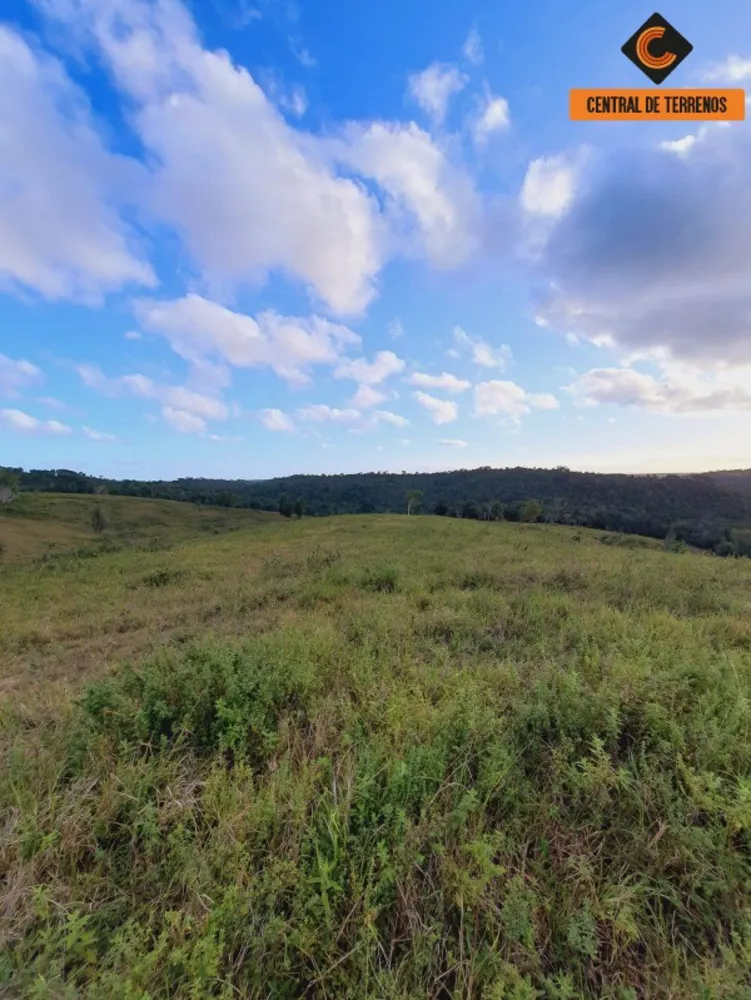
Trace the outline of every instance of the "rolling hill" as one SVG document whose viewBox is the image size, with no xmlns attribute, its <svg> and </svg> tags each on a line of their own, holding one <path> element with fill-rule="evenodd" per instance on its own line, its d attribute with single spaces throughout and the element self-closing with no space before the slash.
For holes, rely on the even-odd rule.
<svg viewBox="0 0 751 1000">
<path fill-rule="evenodd" d="M 613 475 L 573 472 L 567 469 L 483 468 L 434 473 L 374 473 L 331 475 L 299 475 L 262 481 L 239 480 L 181 479 L 170 482 L 110 481 L 63 470 L 37 470 L 21 474 L 22 489 L 88 493 L 99 489 L 114 494 L 161 498 L 272 511 L 278 509 L 281 496 L 304 501 L 306 514 L 318 516 L 347 513 L 390 513 L 405 511 L 405 494 L 409 489 L 422 492 L 422 513 L 466 514 L 474 502 L 480 510 L 496 501 L 502 503 L 506 520 L 517 520 L 521 503 L 533 497 L 543 503 L 542 519 L 550 523 L 570 524 L 663 538 L 670 532 L 691 545 L 727 554 L 750 547 L 736 533 L 751 528 L 751 494 L 738 488 L 743 474 L 720 474 L 647 476 Z"/>
<path fill-rule="evenodd" d="M 0 505 L 0 551 L 5 562 L 44 556 L 51 558 L 77 549 L 90 554 L 124 546 L 147 547 L 165 547 L 190 538 L 233 531 L 259 522 L 278 519 L 278 515 L 246 509 L 233 509 L 198 506 L 167 500 L 153 500 L 107 495 L 20 493 L 12 503 Z M 92 520 L 97 510 L 103 516 L 96 529 Z"/>
</svg>

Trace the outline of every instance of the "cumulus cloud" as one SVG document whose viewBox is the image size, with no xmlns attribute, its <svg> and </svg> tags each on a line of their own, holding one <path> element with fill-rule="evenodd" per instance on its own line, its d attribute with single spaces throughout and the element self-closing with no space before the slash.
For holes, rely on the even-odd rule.
<svg viewBox="0 0 751 1000">
<path fill-rule="evenodd" d="M 230 409 L 221 398 L 194 391 L 185 386 L 176 386 L 157 382 L 139 372 L 116 377 L 106 376 L 97 365 L 82 364 L 77 366 L 79 376 L 87 387 L 112 397 L 131 396 L 155 400 L 162 404 L 162 416 L 172 428 L 183 433 L 204 433 L 209 420 L 222 421 L 230 417 Z"/>
<path fill-rule="evenodd" d="M 443 123 L 450 99 L 465 87 L 469 78 L 454 66 L 435 62 L 421 72 L 412 74 L 408 79 L 408 89 L 411 96 L 438 125 Z"/>
<path fill-rule="evenodd" d="M 409 425 L 409 420 L 401 415 L 388 411 L 378 410 L 373 413 L 373 417 L 377 423 L 380 422 L 388 424 L 397 427 L 404 427 Z"/>
<path fill-rule="evenodd" d="M 534 215 L 557 217 L 563 214 L 570 204 L 574 194 L 576 178 L 576 166 L 562 156 L 535 159 L 529 164 L 524 180 L 520 196 L 520 202 L 525 211 Z"/>
<path fill-rule="evenodd" d="M 130 230 L 118 213 L 115 188 L 127 186 L 137 168 L 135 163 L 108 153 L 96 131 L 85 95 L 68 77 L 58 61 L 35 52 L 10 27 L 0 25 L 0 118 L 3 122 L 2 155 L 0 159 L 0 289 L 29 288 L 52 300 L 68 299 L 89 304 L 99 304 L 104 294 L 130 283 L 154 286 L 156 278 Z"/>
<path fill-rule="evenodd" d="M 402 252 L 415 256 L 425 256 L 437 266 L 455 266 L 466 260 L 475 249 L 479 200 L 469 176 L 451 162 L 429 134 L 414 123 L 376 122 L 368 125 L 351 124 L 344 132 L 341 140 L 331 143 L 332 155 L 365 177 L 375 180 L 386 194 L 386 217 L 389 222 L 388 246 L 393 253 Z"/>
<path fill-rule="evenodd" d="M 456 402 L 439 399 L 421 391 L 414 392 L 414 397 L 421 406 L 428 410 L 434 423 L 440 425 L 453 422 L 458 419 L 458 408 Z"/>
<path fill-rule="evenodd" d="M 70 427 L 56 420 L 41 421 L 25 412 L 17 409 L 0 409 L 0 421 L 6 426 L 22 432 L 64 435 L 73 432 Z"/>
<path fill-rule="evenodd" d="M 355 423 L 361 419 L 361 414 L 359 410 L 352 408 L 347 408 L 343 409 L 329 406 L 325 404 L 315 404 L 308 407 L 302 408 L 298 411 L 299 417 L 304 421 L 320 423 L 321 422 L 331 422 L 349 424 Z"/>
<path fill-rule="evenodd" d="M 666 156 L 663 150 L 651 148 L 603 156 L 588 166 L 568 210 L 552 229 L 538 263 L 547 288 L 538 298 L 537 309 L 551 328 L 620 349 L 633 357 L 658 355 L 694 365 L 737 366 L 751 363 L 751 201 L 751 141 L 745 128 L 732 126 L 713 130 L 702 142 L 693 143 L 684 156 Z"/>
<path fill-rule="evenodd" d="M 511 348 L 505 344 L 495 348 L 482 339 L 471 337 L 461 326 L 456 326 L 453 332 L 454 340 L 464 347 L 469 348 L 472 361 L 479 366 L 489 368 L 496 368 L 503 370 L 508 366 L 512 359 Z"/>
<path fill-rule="evenodd" d="M 269 367 L 285 380 L 296 383 L 310 382 L 309 369 L 315 365 L 336 364 L 346 347 L 359 344 L 360 338 L 347 328 L 315 316 L 304 318 L 284 317 L 269 309 L 255 318 L 231 310 L 217 303 L 195 294 L 190 294 L 181 299 L 169 301 L 141 301 L 136 309 L 143 327 L 166 337 L 175 352 L 192 363 L 214 359 L 239 367 Z"/>
<path fill-rule="evenodd" d="M 730 375 L 700 374 L 683 369 L 660 378 L 629 368 L 610 368 L 591 369 L 565 387 L 579 405 L 615 404 L 624 407 L 640 408 L 659 413 L 672 414 L 687 414 L 735 411 L 751 411 L 751 369 L 744 372 L 745 378 L 734 378 Z"/>
<path fill-rule="evenodd" d="M 325 404 L 316 404 L 311 406 L 300 409 L 297 413 L 302 421 L 317 423 L 330 422 L 338 424 L 349 425 L 351 430 L 363 432 L 373 430 L 383 423 L 398 427 L 408 426 L 409 421 L 402 416 L 389 411 L 375 410 L 369 413 L 363 413 L 359 410 L 354 408 L 338 408 L 329 406 Z"/>
<path fill-rule="evenodd" d="M 367 384 L 361 384 L 354 395 L 351 400 L 351 406 L 357 409 L 369 409 L 381 403 L 387 398 L 384 393 Z"/>
<path fill-rule="evenodd" d="M 365 385 L 372 385 L 379 384 L 392 375 L 401 372 L 405 366 L 405 361 L 390 351 L 378 351 L 371 363 L 364 358 L 343 360 L 334 372 L 336 378 L 352 379 Z"/>
<path fill-rule="evenodd" d="M 550 394 L 531 394 L 512 381 L 500 380 L 492 380 L 476 385 L 474 392 L 475 413 L 477 417 L 500 415 L 509 417 L 516 421 L 522 416 L 530 413 L 532 409 L 557 409 L 559 404 L 555 397 Z"/>
<path fill-rule="evenodd" d="M 473 26 L 468 35 L 463 46 L 462 52 L 466 59 L 474 65 L 478 65 L 483 62 L 484 56 L 482 41 L 477 28 Z"/>
<path fill-rule="evenodd" d="M 305 111 L 304 91 L 271 87 L 271 98 L 245 68 L 234 63 L 226 52 L 207 50 L 186 7 L 175 0 L 35 0 L 44 12 L 74 35 L 77 46 L 94 48 L 111 76 L 127 108 L 128 119 L 145 151 L 145 164 L 117 159 L 118 177 L 128 168 L 128 191 L 146 221 L 170 224 L 180 235 L 192 261 L 214 294 L 226 295 L 241 283 L 260 284 L 271 272 L 300 284 L 334 313 L 361 314 L 377 292 L 377 276 L 387 259 L 399 255 L 426 257 L 439 267 L 461 264 L 477 246 L 478 198 L 466 171 L 452 164 L 446 151 L 417 125 L 392 122 L 354 123 L 320 136 L 286 122 L 275 102 L 296 117 Z M 153 272 L 127 248 L 129 233 L 107 205 L 108 183 L 115 171 L 106 155 L 81 160 L 88 147 L 65 132 L 64 139 L 78 154 L 70 172 L 96 209 L 52 191 L 44 198 L 60 213 L 75 214 L 79 227 L 60 226 L 67 240 L 45 240 L 46 253 L 65 259 L 84 252 L 104 272 L 97 283 L 106 289 L 130 280 L 153 282 Z M 457 69 L 436 64 L 411 79 L 411 90 L 436 121 L 443 118 L 449 100 L 467 81 Z M 110 233 L 110 242 L 69 236 L 95 215 L 94 234 Z M 67 159 L 45 149 L 34 158 L 38 164 L 54 161 L 65 169 Z M 24 267 L 25 255 L 8 252 L 16 267 Z"/>
<path fill-rule="evenodd" d="M 454 448 L 462 448 L 467 447 L 469 443 L 467 441 L 460 439 L 444 439 L 438 442 L 443 446 Z"/>
<path fill-rule="evenodd" d="M 203 418 L 187 411 L 178 409 L 170 406 L 165 406 L 162 410 L 162 414 L 168 424 L 175 430 L 181 433 L 201 433 L 205 432 L 207 427 L 206 422 Z"/>
<path fill-rule="evenodd" d="M 276 408 L 269 408 L 260 411 L 260 419 L 264 427 L 271 431 L 280 432 L 292 432 L 296 429 L 294 423 L 290 417 L 281 410 Z"/>
<path fill-rule="evenodd" d="M 85 435 L 92 440 L 99 442 L 113 442 L 117 439 L 114 435 L 96 430 L 87 426 L 83 426 L 82 429 Z"/>
<path fill-rule="evenodd" d="M 151 158 L 152 167 L 143 198 L 152 214 L 177 227 L 197 264 L 210 281 L 219 284 L 262 280 L 271 269 L 300 281 L 335 312 L 362 312 L 374 293 L 373 280 L 382 263 L 376 224 L 377 206 L 361 184 L 332 170 L 312 136 L 291 128 L 247 71 L 233 63 L 227 53 L 204 49 L 188 11 L 174 0 L 107 0 L 38 0 L 49 15 L 82 32 L 100 51 L 121 92 L 133 105 L 132 123 Z"/>
<path fill-rule="evenodd" d="M 441 390 L 454 394 L 463 392 L 471 387 L 471 383 L 466 380 L 460 379 L 453 374 L 444 372 L 440 375 L 432 375 L 416 372 L 405 379 L 407 383 L 425 388 Z"/>
<path fill-rule="evenodd" d="M 17 397 L 21 389 L 37 383 L 42 379 L 42 372 L 38 367 L 23 359 L 15 360 L 3 354 L 0 354 L 0 394 L 9 397 Z"/>
<path fill-rule="evenodd" d="M 713 65 L 704 71 L 703 78 L 708 81 L 721 81 L 726 83 L 735 84 L 751 79 L 751 58 L 744 58 L 737 55 L 729 55 L 723 62 Z"/>
<path fill-rule="evenodd" d="M 478 145 L 484 145 L 492 134 L 509 126 L 510 118 L 509 103 L 505 98 L 494 95 L 487 90 L 479 105 L 478 111 L 473 124 L 473 133 L 475 141 Z"/>
</svg>

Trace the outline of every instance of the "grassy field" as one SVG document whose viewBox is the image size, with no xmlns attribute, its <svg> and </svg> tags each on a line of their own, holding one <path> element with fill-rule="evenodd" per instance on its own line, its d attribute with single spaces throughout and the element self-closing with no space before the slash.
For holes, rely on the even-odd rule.
<svg viewBox="0 0 751 1000">
<path fill-rule="evenodd" d="M 667 552 L 648 544 L 555 527 L 394 515 L 295 521 L 257 519 L 244 530 L 149 548 L 10 563 L 0 568 L 0 648 L 4 760 L 0 780 L 0 995 L 39 1000 L 202 1000 L 210 998 L 398 1000 L 634 1000 L 638 998 L 750 1000 L 751 983 L 751 561 Z"/>
<path fill-rule="evenodd" d="M 0 562 L 15 562 L 37 557 L 53 558 L 79 548 L 89 553 L 120 546 L 164 546 L 203 534 L 218 534 L 250 526 L 262 520 L 279 519 L 274 515 L 250 510 L 195 506 L 187 503 L 126 497 L 29 493 L 21 493 L 12 504 L 0 506 Z M 103 518 L 101 533 L 92 527 L 92 514 L 99 508 Z"/>
</svg>

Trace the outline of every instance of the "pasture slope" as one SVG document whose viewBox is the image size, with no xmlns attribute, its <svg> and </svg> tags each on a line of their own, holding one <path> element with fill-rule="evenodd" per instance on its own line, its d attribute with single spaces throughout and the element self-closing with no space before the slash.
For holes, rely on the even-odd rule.
<svg viewBox="0 0 751 1000">
<path fill-rule="evenodd" d="M 0 505 L 0 550 L 4 561 L 17 561 L 39 556 L 52 558 L 78 548 L 89 554 L 122 546 L 163 546 L 205 534 L 219 534 L 274 518 L 273 514 L 247 510 L 238 510 L 188 504 L 165 500 L 145 500 L 133 497 L 74 495 L 46 493 L 20 493 L 10 505 Z M 102 514 L 101 531 L 95 531 L 91 516 L 98 510 Z"/>
<path fill-rule="evenodd" d="M 38 1000 L 302 1000 L 657 1000 L 747 1000 L 751 995 L 751 561 L 682 553 L 572 528 L 393 515 L 285 521 L 266 518 L 225 534 L 175 532 L 173 543 L 14 561 L 0 567 L 0 656 L 3 705 L 0 786 L 0 995 Z"/>
</svg>

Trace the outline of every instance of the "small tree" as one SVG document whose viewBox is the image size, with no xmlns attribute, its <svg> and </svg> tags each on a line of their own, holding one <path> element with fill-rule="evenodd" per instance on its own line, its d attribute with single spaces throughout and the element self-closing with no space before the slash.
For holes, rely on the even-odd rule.
<svg viewBox="0 0 751 1000">
<path fill-rule="evenodd" d="M 96 506 L 92 512 L 91 517 L 91 525 L 93 530 L 99 535 L 104 532 L 107 523 L 103 512 L 100 506 Z"/>
<path fill-rule="evenodd" d="M 294 508 L 294 513 L 297 518 L 300 519 L 303 517 L 304 511 L 304 503 L 303 499 L 298 497 L 295 503 Z"/>
<path fill-rule="evenodd" d="M 447 516 L 449 512 L 449 509 L 446 503 L 442 501 L 435 504 L 434 511 L 435 515 L 440 516 Z"/>
<path fill-rule="evenodd" d="M 413 511 L 418 509 L 423 496 L 423 491 L 412 489 L 406 492 L 407 510 L 407 515 L 411 515 Z"/>
<path fill-rule="evenodd" d="M 537 499 L 529 499 L 522 504 L 519 513 L 519 520 L 523 522 L 533 523 L 537 521 L 542 513 L 542 505 Z"/>
<path fill-rule="evenodd" d="M 14 500 L 19 488 L 20 482 L 20 476 L 15 470 L 8 468 L 0 468 L 0 504 L 7 504 Z"/>
<path fill-rule="evenodd" d="M 478 503 L 474 500 L 467 500 L 463 506 L 461 517 L 469 519 L 480 519 L 481 513 Z"/>
<path fill-rule="evenodd" d="M 278 508 L 281 515 L 288 518 L 291 518 L 294 510 L 292 502 L 289 499 L 286 494 L 282 494 L 279 500 L 279 504 Z"/>
<path fill-rule="evenodd" d="M 496 521 L 500 521 L 504 520 L 503 506 L 499 500 L 494 500 L 491 509 L 491 516 L 492 520 Z"/>
</svg>

